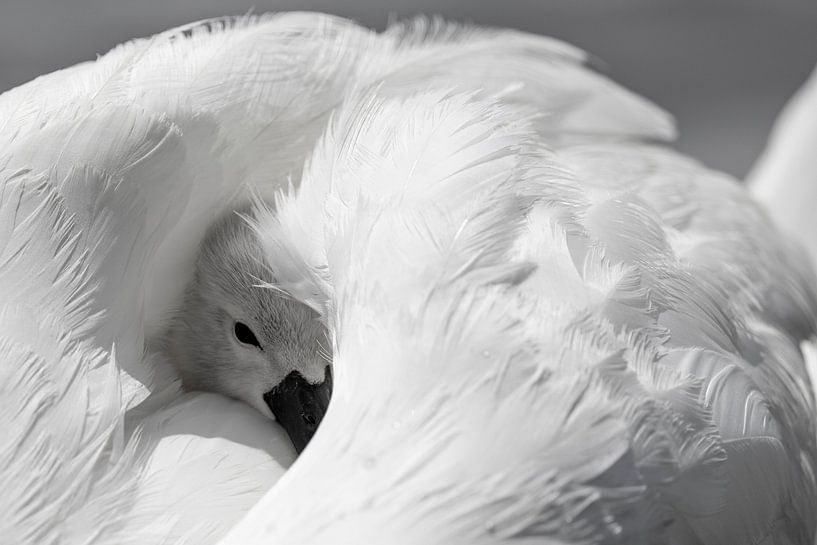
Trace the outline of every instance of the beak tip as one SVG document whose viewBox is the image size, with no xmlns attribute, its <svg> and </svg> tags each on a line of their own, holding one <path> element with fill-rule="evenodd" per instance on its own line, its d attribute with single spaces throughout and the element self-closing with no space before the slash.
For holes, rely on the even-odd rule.
<svg viewBox="0 0 817 545">
<path fill-rule="evenodd" d="M 286 378 L 263 396 L 265 402 L 272 412 L 276 420 L 287 432 L 298 454 L 306 447 L 320 424 L 327 409 L 332 394 L 332 377 L 330 368 L 326 366 L 324 381 L 316 384 L 310 384 L 301 374 L 296 371 L 291 372 Z"/>
</svg>

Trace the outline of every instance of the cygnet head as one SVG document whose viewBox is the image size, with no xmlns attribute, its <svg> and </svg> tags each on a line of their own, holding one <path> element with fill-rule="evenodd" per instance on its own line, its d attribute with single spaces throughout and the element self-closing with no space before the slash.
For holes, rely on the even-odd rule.
<svg viewBox="0 0 817 545">
<path fill-rule="evenodd" d="M 219 392 L 243 401 L 267 415 L 273 415 L 286 430 L 299 452 L 305 447 L 325 412 L 331 392 L 330 350 L 326 330 L 315 311 L 275 287 L 274 271 L 265 261 L 261 243 L 245 218 L 252 212 L 244 210 L 240 213 L 230 213 L 209 229 L 204 239 L 196 262 L 195 275 L 186 292 L 183 305 L 169 332 L 168 346 L 186 389 Z"/>
</svg>

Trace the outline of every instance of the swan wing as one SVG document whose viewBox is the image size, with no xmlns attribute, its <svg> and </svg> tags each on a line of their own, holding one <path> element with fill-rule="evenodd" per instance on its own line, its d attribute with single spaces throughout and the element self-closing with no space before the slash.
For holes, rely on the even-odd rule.
<svg viewBox="0 0 817 545">
<path fill-rule="evenodd" d="M 0 96 L 0 338 L 4 346 L 2 385 L 3 488 L 19 492 L 4 496 L 4 537 L 18 543 L 143 541 L 138 532 L 123 532 L 137 520 L 150 523 L 152 535 L 180 536 L 193 526 L 194 515 L 223 510 L 226 516 L 213 524 L 222 529 L 291 461 L 233 440 L 222 443 L 189 432 L 187 438 L 167 431 L 176 427 L 195 428 L 196 412 L 206 406 L 216 413 L 211 426 L 224 428 L 247 416 L 242 407 L 199 401 L 163 409 L 136 431 L 124 424 L 126 415 L 152 392 L 173 390 L 172 373 L 154 365 L 153 343 L 183 292 L 203 230 L 255 184 L 272 191 L 285 182 L 287 165 L 306 150 L 345 83 L 344 62 L 355 62 L 354 45 L 369 34 L 344 21 L 318 15 L 294 14 L 195 24 L 121 46 L 98 60 L 45 76 Z M 209 493 L 183 506 L 184 487 Z M 166 481 L 171 463 L 178 464 L 178 479 Z M 205 528 L 194 536 L 219 535 Z M 180 487 L 165 495 L 162 485 Z M 259 429 L 250 419 L 246 429 Z M 210 501 L 215 508 L 198 509 Z"/>
</svg>

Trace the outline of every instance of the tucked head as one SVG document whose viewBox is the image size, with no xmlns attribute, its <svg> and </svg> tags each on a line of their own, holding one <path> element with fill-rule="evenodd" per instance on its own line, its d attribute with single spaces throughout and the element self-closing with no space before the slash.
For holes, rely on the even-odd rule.
<svg viewBox="0 0 817 545">
<path fill-rule="evenodd" d="M 267 415 L 273 415 L 287 431 L 299 451 L 305 446 L 324 413 L 331 392 L 330 351 L 326 330 L 315 311 L 280 290 L 263 285 L 275 285 L 274 269 L 265 262 L 260 242 L 244 218 L 235 213 L 230 213 L 207 231 L 196 264 L 195 275 L 186 292 L 183 305 L 169 332 L 168 345 L 186 389 L 214 391 L 242 400 Z"/>
</svg>

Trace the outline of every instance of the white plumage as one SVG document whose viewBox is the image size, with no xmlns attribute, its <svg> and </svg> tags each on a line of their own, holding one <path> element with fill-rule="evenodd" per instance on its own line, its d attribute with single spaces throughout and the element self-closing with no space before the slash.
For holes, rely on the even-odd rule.
<svg viewBox="0 0 817 545">
<path fill-rule="evenodd" d="M 814 222 L 813 205 L 817 190 L 817 157 L 814 152 L 814 144 L 817 138 L 817 69 L 785 108 L 775 125 L 767 148 L 747 178 L 747 182 L 754 197 L 764 205 L 783 232 L 797 239 L 807 250 L 812 257 L 813 263 L 817 265 L 817 240 L 814 236 L 817 226 Z"/>
<path fill-rule="evenodd" d="M 47 76 L 1 96 L 0 335 L 4 357 L 0 417 L 7 441 L 0 447 L 3 519 L 0 534 L 22 543 L 217 541 L 282 473 L 294 456 L 277 428 L 243 406 L 207 393 L 180 397 L 158 342 L 190 276 L 198 242 L 214 219 L 245 202 L 253 189 L 267 200 L 290 179 L 293 187 L 271 210 L 258 210 L 257 233 L 282 289 L 321 312 L 334 335 L 335 395 L 320 431 L 295 465 L 226 537 L 223 543 L 809 543 L 814 533 L 815 473 L 814 403 L 799 346 L 816 332 L 817 298 L 808 259 L 779 235 L 736 182 L 642 139 L 671 138 L 673 125 L 661 110 L 581 67 L 582 53 L 558 42 L 524 34 L 415 23 L 376 35 L 342 20 L 305 13 L 200 24 L 122 46 L 97 61 Z"/>
</svg>

